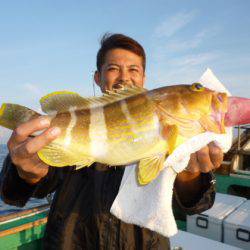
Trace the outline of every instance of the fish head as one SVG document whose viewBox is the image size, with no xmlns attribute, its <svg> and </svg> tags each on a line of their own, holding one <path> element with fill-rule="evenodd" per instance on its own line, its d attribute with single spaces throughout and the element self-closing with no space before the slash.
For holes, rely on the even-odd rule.
<svg viewBox="0 0 250 250">
<path fill-rule="evenodd" d="M 227 108 L 227 95 L 224 93 L 217 92 L 204 87 L 199 83 L 194 83 L 191 85 L 178 85 L 167 87 L 162 89 L 161 98 L 160 102 L 169 113 L 173 116 L 185 119 L 197 119 L 202 116 L 220 112 L 221 113 L 226 112 Z"/>
<path fill-rule="evenodd" d="M 185 85 L 186 91 L 182 98 L 183 99 L 183 103 L 186 107 L 189 112 L 193 113 L 198 112 L 200 116 L 201 115 L 207 115 L 215 113 L 219 113 L 224 114 L 227 110 L 227 95 L 228 94 L 219 92 L 209 89 L 205 87 L 199 83 L 193 83 L 192 85 L 186 86 Z"/>
<path fill-rule="evenodd" d="M 165 94 L 165 98 L 162 98 L 161 105 L 163 105 L 164 112 L 164 118 L 167 124 L 176 125 L 180 128 L 184 136 L 192 135 L 195 133 L 199 133 L 205 131 L 213 131 L 218 133 L 222 133 L 225 131 L 224 126 L 224 119 L 227 108 L 228 99 L 226 93 L 217 92 L 210 89 L 206 88 L 199 83 L 194 83 L 191 85 L 178 85 L 164 88 Z"/>
<path fill-rule="evenodd" d="M 250 99 L 248 98 L 229 96 L 225 93 L 212 90 L 205 87 L 198 83 L 194 83 L 191 85 L 179 85 L 163 88 L 162 93 L 161 103 L 168 114 L 175 118 L 175 122 L 180 124 L 189 120 L 199 120 L 206 130 L 217 132 L 224 132 L 224 126 L 230 127 L 233 126 L 246 124 L 250 124 Z"/>
<path fill-rule="evenodd" d="M 219 133 L 224 133 L 225 131 L 224 120 L 225 114 L 228 108 L 228 98 L 226 93 L 219 92 L 206 88 L 202 84 L 198 83 L 194 83 L 191 85 L 186 87 L 188 93 L 183 96 L 183 102 L 185 106 L 186 104 L 187 113 L 191 114 L 190 118 L 198 121 L 206 131 L 211 131 Z"/>
</svg>

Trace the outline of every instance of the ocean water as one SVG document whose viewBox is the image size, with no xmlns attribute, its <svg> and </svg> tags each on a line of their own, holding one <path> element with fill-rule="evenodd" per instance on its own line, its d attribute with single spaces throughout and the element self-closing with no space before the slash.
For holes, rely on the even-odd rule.
<svg viewBox="0 0 250 250">
<path fill-rule="evenodd" d="M 44 204 L 48 204 L 47 199 L 37 199 L 31 198 L 23 208 L 12 206 L 5 204 L 0 198 L 0 215 L 4 215 L 12 213 L 26 209 L 31 208 Z M 5 158 L 8 152 L 7 147 L 5 144 L 0 144 L 0 172 L 2 169 L 2 165 Z"/>
</svg>

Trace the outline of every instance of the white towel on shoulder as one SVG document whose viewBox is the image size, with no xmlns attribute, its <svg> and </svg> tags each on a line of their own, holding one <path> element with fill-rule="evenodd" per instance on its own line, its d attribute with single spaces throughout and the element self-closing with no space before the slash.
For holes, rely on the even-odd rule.
<svg viewBox="0 0 250 250">
<path fill-rule="evenodd" d="M 230 149 L 232 140 L 232 129 L 227 127 L 227 133 L 222 135 L 209 132 L 201 134 L 190 139 L 185 143 L 177 148 L 165 161 L 163 170 L 157 178 L 146 186 L 141 186 L 137 184 L 136 164 L 126 167 L 126 169 L 122 180 L 118 194 L 111 208 L 111 213 L 123 221 L 127 223 L 138 225 L 144 227 L 168 237 L 172 236 L 177 233 L 177 228 L 172 209 L 172 201 L 173 185 L 177 174 L 186 168 L 190 157 L 190 154 L 200 149 L 212 141 L 215 141 L 222 149 L 225 152 Z M 210 69 L 208 68 L 199 81 L 205 86 L 212 89 L 230 94 L 214 75 Z"/>
</svg>

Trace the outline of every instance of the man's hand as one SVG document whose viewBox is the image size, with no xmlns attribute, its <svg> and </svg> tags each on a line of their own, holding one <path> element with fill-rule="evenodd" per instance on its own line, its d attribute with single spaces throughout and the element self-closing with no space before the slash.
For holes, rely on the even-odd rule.
<svg viewBox="0 0 250 250">
<path fill-rule="evenodd" d="M 189 163 L 186 169 L 177 175 L 175 183 L 175 187 L 177 191 L 180 198 L 183 202 L 188 204 L 193 198 L 195 201 L 195 197 L 198 197 L 202 189 L 203 184 L 199 174 L 203 173 L 207 173 L 220 167 L 223 160 L 223 151 L 212 142 L 195 153 L 191 155 Z"/>
<path fill-rule="evenodd" d="M 199 176 L 201 172 L 202 173 L 207 173 L 220 167 L 221 164 L 223 160 L 223 153 L 221 149 L 214 144 L 216 143 L 211 142 L 206 146 L 201 149 L 195 153 L 191 154 L 190 160 L 188 165 L 186 169 L 177 175 L 178 180 L 183 181 L 188 181 Z"/>
<path fill-rule="evenodd" d="M 187 168 L 186 171 L 188 171 L 192 173 L 198 173 L 202 172 L 203 173 L 207 173 L 220 167 L 221 164 L 223 160 L 223 153 L 221 149 L 215 145 L 216 144 L 212 142 L 207 145 L 209 146 L 204 147 L 195 153 L 192 154 Z"/>
<path fill-rule="evenodd" d="M 43 116 L 40 117 L 23 124 L 14 130 L 7 144 L 12 161 L 15 165 L 18 173 L 20 177 L 30 184 L 35 184 L 48 173 L 48 166 L 40 160 L 37 154 L 38 151 L 58 137 L 60 133 L 60 129 L 55 127 L 49 128 L 50 124 L 50 118 Z M 45 130 L 41 134 L 35 137 L 30 137 L 33 133 L 41 130 Z"/>
</svg>

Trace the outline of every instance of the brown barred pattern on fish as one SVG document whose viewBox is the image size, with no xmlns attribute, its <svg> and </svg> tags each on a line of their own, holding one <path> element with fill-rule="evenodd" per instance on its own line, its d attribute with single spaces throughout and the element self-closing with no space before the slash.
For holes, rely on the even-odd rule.
<svg viewBox="0 0 250 250">
<path fill-rule="evenodd" d="M 176 147 L 192 137 L 206 131 L 211 131 L 217 133 L 225 133 L 224 125 L 225 115 L 228 109 L 228 98 L 225 93 L 220 93 L 204 88 L 199 82 L 192 85 L 180 85 L 165 87 L 149 91 L 136 87 L 132 87 L 107 94 L 101 97 L 84 98 L 76 93 L 64 91 L 50 94 L 42 98 L 40 102 L 43 111 L 51 117 L 51 126 L 60 128 L 62 132 L 59 138 L 38 152 L 38 155 L 46 164 L 57 167 L 76 165 L 77 169 L 89 166 L 94 162 L 98 162 L 112 166 L 126 165 L 139 161 L 138 172 L 138 182 L 143 185 L 153 181 L 162 169 L 166 157 L 174 151 Z M 12 104 L 3 104 L 0 110 L 0 125 L 13 129 L 24 122 L 40 114 L 23 106 Z M 250 118 L 249 106 L 247 116 Z M 250 122 L 250 119 L 245 119 L 244 122 Z"/>
</svg>

